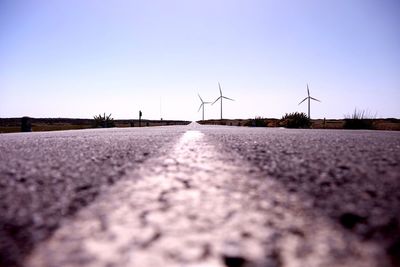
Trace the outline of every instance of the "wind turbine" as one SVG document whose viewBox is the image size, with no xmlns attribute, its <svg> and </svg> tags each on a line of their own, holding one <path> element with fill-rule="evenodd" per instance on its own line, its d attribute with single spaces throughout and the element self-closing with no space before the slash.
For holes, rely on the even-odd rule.
<svg viewBox="0 0 400 267">
<path fill-rule="evenodd" d="M 220 95 L 212 104 L 212 105 L 218 101 L 219 100 L 221 100 L 221 121 L 222 119 L 222 102 L 223 98 L 233 101 L 234 101 L 233 99 L 223 96 L 222 93 L 221 87 L 219 81 L 218 83 L 219 87 Z"/>
<path fill-rule="evenodd" d="M 204 120 L 204 108 L 205 104 L 209 104 L 212 102 L 204 102 L 202 98 L 201 98 L 199 94 L 198 95 L 202 103 L 201 104 L 198 110 L 199 112 L 202 107 L 202 120 Z"/>
<path fill-rule="evenodd" d="M 310 120 L 310 101 L 311 99 L 316 101 L 321 102 L 321 101 L 317 99 L 310 96 L 310 94 L 308 84 L 307 85 L 307 90 L 308 96 L 302 100 L 299 104 L 299 105 L 304 102 L 304 101 L 308 99 L 308 117 Z"/>
</svg>

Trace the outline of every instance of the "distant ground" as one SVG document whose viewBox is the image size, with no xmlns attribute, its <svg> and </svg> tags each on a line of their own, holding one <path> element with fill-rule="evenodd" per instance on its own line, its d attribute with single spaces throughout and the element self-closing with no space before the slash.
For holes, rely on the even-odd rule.
<svg viewBox="0 0 400 267">
<path fill-rule="evenodd" d="M 244 126 L 255 127 L 258 122 L 262 121 L 264 126 L 269 127 L 280 127 L 280 120 L 273 118 L 266 118 L 264 119 L 234 119 L 212 120 L 196 121 L 200 124 L 207 125 L 216 125 L 239 126 Z M 393 130 L 400 131 L 400 119 L 390 118 L 383 119 L 379 118 L 380 119 L 370 119 L 372 122 L 372 130 Z M 344 119 L 326 119 L 324 124 L 324 119 L 316 119 L 312 121 L 311 128 L 316 129 L 343 129 L 345 121 Z"/>
<path fill-rule="evenodd" d="M 94 119 L 82 119 L 60 118 L 30 118 L 32 129 L 32 131 L 43 131 L 66 130 L 83 129 L 94 128 Z M 21 132 L 21 118 L 0 118 L 0 133 Z M 141 124 L 142 127 L 153 126 L 183 125 L 186 125 L 190 123 L 189 121 L 171 120 L 146 120 L 142 119 Z M 115 127 L 139 127 L 139 120 L 114 120 Z"/>
<path fill-rule="evenodd" d="M 82 119 L 60 118 L 30 118 L 32 127 L 32 131 L 45 131 L 64 130 L 83 129 L 94 128 L 94 119 Z M 212 120 L 197 121 L 199 124 L 214 125 L 241 126 L 254 127 L 281 127 L 280 119 L 270 118 L 260 118 L 258 119 L 234 119 Z M 384 119 L 371 119 L 373 130 L 391 130 L 400 131 L 400 119 L 390 118 Z M 311 129 L 344 129 L 345 119 L 328 119 L 324 121 L 323 119 L 316 119 L 312 121 Z M 0 133 L 21 132 L 21 118 L 0 118 Z M 189 121 L 173 120 L 142 120 L 141 127 L 153 126 L 186 125 L 190 123 Z M 114 120 L 115 127 L 139 127 L 139 120 Z"/>
</svg>

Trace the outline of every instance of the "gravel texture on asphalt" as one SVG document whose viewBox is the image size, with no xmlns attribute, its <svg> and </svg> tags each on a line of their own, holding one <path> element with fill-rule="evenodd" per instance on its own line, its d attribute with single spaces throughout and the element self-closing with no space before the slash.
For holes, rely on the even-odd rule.
<svg viewBox="0 0 400 267">
<path fill-rule="evenodd" d="M 121 129 L 4 135 L 0 136 L 0 193 L 1 201 L 0 234 L 0 266 L 142 266 L 245 266 L 249 267 L 318 266 L 400 266 L 400 132 L 267 129 L 191 125 L 186 127 L 166 127 L 150 129 Z"/>
<path fill-rule="evenodd" d="M 116 129 L 102 129 L 56 132 L 43 132 L 8 134 L 0 135 L 0 266 L 20 266 L 23 259 L 36 244 L 46 239 L 59 225 L 62 219 L 70 216 L 94 200 L 98 194 L 123 177 L 127 171 L 136 168 L 149 158 L 161 155 L 171 147 L 185 130 L 183 126 L 171 127 Z"/>
<path fill-rule="evenodd" d="M 310 204 L 310 208 L 315 216 L 323 217 L 343 227 L 349 236 L 353 236 L 364 242 L 374 242 L 380 246 L 393 266 L 400 266 L 400 132 L 346 130 L 268 129 L 264 128 L 252 129 L 237 128 L 233 131 L 228 127 L 220 127 L 218 131 L 212 128 L 202 129 L 215 145 L 224 153 L 237 153 L 244 162 L 248 162 L 256 168 L 255 172 L 263 172 L 265 178 L 278 182 L 289 192 Z M 383 259 L 379 266 L 384 266 Z"/>
</svg>

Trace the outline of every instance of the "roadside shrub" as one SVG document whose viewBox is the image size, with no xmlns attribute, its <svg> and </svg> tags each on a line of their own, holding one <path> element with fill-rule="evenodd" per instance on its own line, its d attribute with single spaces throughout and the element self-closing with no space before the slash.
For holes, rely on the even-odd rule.
<svg viewBox="0 0 400 267">
<path fill-rule="evenodd" d="M 309 128 L 311 124 L 311 121 L 305 113 L 301 112 L 295 112 L 293 113 L 286 113 L 282 118 L 280 122 L 280 126 L 288 128 Z"/>
<path fill-rule="evenodd" d="M 267 119 L 266 121 L 267 127 L 277 127 L 281 126 L 279 124 L 280 120 L 278 119 Z"/>
<path fill-rule="evenodd" d="M 105 115 L 99 114 L 97 117 L 95 114 L 94 119 L 94 127 L 98 128 L 103 127 L 101 128 L 106 128 L 115 127 L 114 119 L 112 118 L 110 113 L 107 117 L 105 113 L 103 114 Z"/>
<path fill-rule="evenodd" d="M 344 126 L 342 126 L 346 129 L 373 129 L 373 119 L 371 115 L 367 112 L 364 110 L 359 110 L 355 109 L 352 115 L 346 115 L 344 121 Z"/>
<path fill-rule="evenodd" d="M 264 118 L 260 117 L 255 117 L 255 119 L 248 119 L 250 120 L 246 121 L 245 126 L 252 127 L 267 127 L 267 124 Z"/>
<path fill-rule="evenodd" d="M 386 120 L 389 122 L 394 123 L 398 123 L 400 120 L 396 118 L 387 118 Z"/>
</svg>

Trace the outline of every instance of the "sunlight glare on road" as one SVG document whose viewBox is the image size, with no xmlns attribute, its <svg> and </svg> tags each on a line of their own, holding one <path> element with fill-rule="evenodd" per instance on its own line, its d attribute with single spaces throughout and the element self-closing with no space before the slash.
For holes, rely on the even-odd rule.
<svg viewBox="0 0 400 267">
<path fill-rule="evenodd" d="M 188 142 L 197 140 L 203 137 L 204 134 L 199 131 L 195 130 L 189 130 L 185 132 L 180 141 L 182 143 L 188 143 Z"/>
</svg>

